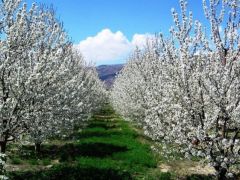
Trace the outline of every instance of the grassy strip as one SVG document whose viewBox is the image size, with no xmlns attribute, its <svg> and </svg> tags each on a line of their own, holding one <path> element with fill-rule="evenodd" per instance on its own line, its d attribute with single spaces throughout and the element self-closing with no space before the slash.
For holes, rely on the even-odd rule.
<svg viewBox="0 0 240 180">
<path fill-rule="evenodd" d="M 12 179 L 144 179 L 155 179 L 155 175 L 152 175 L 153 170 L 157 168 L 157 163 L 156 159 L 152 153 L 149 146 L 138 141 L 139 134 L 131 128 L 129 127 L 128 123 L 124 121 L 118 116 L 114 112 L 110 107 L 105 107 L 100 112 L 93 116 L 87 128 L 82 131 L 75 132 L 69 137 L 61 141 L 59 139 L 57 144 L 48 144 L 43 146 L 41 154 L 37 156 L 34 153 L 32 146 L 24 146 L 23 148 L 24 154 L 15 153 L 11 155 L 12 162 L 20 166 L 21 164 L 27 166 L 25 165 L 37 166 L 41 165 L 42 170 L 38 171 L 34 168 L 26 171 L 20 170 L 11 172 L 8 176 Z M 165 179 L 170 179 L 170 173 L 162 173 L 158 172 L 157 174 L 158 178 Z M 50 168 L 43 168 L 50 165 Z M 56 160 L 58 164 L 53 164 Z"/>
<path fill-rule="evenodd" d="M 34 152 L 34 147 L 29 145 L 21 147 L 19 151 L 16 145 L 11 145 L 9 149 L 11 153 L 9 155 L 12 168 L 7 176 L 11 179 L 22 180 L 41 180 L 66 179 L 70 180 L 81 179 L 110 179 L 118 180 L 123 179 L 141 179 L 154 180 L 159 179 L 164 180 L 179 179 L 179 170 L 175 172 L 174 169 L 169 172 L 161 172 L 159 165 L 169 164 L 176 169 L 181 168 L 181 163 L 184 168 L 189 168 L 182 162 L 180 154 L 173 154 L 178 160 L 170 162 L 160 154 L 151 152 L 150 146 L 154 144 L 151 140 L 142 135 L 141 131 L 138 132 L 135 128 L 131 127 L 129 123 L 125 121 L 114 112 L 111 107 L 107 106 L 94 115 L 90 121 L 88 126 L 83 130 L 76 131 L 68 137 L 61 139 L 52 140 L 42 146 L 41 154 L 36 155 Z M 212 176 L 196 175 L 184 175 L 183 179 L 193 180 L 212 179 Z"/>
</svg>

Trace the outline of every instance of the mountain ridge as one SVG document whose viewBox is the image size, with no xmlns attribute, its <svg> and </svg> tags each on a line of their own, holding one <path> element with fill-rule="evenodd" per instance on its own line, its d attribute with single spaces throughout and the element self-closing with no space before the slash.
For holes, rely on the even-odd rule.
<svg viewBox="0 0 240 180">
<path fill-rule="evenodd" d="M 113 84 L 117 74 L 120 72 L 124 65 L 125 64 L 113 64 L 109 65 L 100 65 L 96 67 L 97 72 L 100 79 L 101 80 L 106 84 L 107 88 L 111 88 Z"/>
</svg>

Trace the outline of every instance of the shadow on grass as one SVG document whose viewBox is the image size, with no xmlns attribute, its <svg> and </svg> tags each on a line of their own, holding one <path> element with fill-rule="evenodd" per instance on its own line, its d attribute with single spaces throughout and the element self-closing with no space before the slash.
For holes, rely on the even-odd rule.
<svg viewBox="0 0 240 180">
<path fill-rule="evenodd" d="M 59 159 L 60 157 L 60 161 L 68 161 L 75 160 L 75 158 L 80 156 L 95 157 L 102 158 L 113 155 L 114 153 L 123 152 L 127 151 L 128 150 L 126 146 L 119 146 L 111 144 L 103 143 L 84 143 L 80 144 L 66 144 L 62 146 L 58 145 L 46 145 L 42 147 L 42 149 L 41 153 L 36 156 L 34 152 L 34 147 L 32 146 L 26 146 L 24 147 L 25 151 L 28 151 L 28 153 L 24 153 L 26 154 L 21 156 L 26 159 L 43 158 Z"/>
<path fill-rule="evenodd" d="M 66 145 L 62 150 L 63 155 L 62 153 L 61 160 L 63 161 L 70 160 L 76 158 L 77 156 L 81 156 L 94 157 L 102 158 L 113 155 L 114 153 L 123 152 L 127 151 L 127 147 L 123 146 L 119 146 L 111 144 L 99 143 L 84 143 L 82 144 L 76 145 L 70 144 Z"/>
<path fill-rule="evenodd" d="M 120 136 L 124 134 L 120 131 L 116 130 L 111 130 L 113 131 L 104 131 L 106 132 L 98 131 L 88 131 L 74 135 L 75 138 L 81 141 L 81 139 L 96 137 L 109 137 L 113 135 L 115 135 Z"/>
<path fill-rule="evenodd" d="M 188 176 L 187 175 L 186 180 L 213 180 L 216 178 L 212 175 L 205 175 L 197 174 L 193 174 Z"/>
<path fill-rule="evenodd" d="M 101 109 L 100 111 L 95 114 L 99 115 L 115 115 L 115 112 L 111 106 L 106 106 L 106 107 Z"/>
<path fill-rule="evenodd" d="M 120 131 L 121 127 L 118 124 L 104 121 L 91 121 L 91 122 L 87 127 L 86 129 L 80 132 L 74 131 L 76 132 L 74 132 L 68 136 L 63 139 L 65 140 L 80 139 L 84 138 L 99 137 L 108 137 L 111 135 L 122 135 L 124 134 Z"/>
<path fill-rule="evenodd" d="M 118 180 L 131 180 L 132 178 L 129 172 L 121 171 L 114 169 L 109 168 L 103 169 L 96 168 L 92 167 L 83 167 L 79 165 L 71 166 L 64 165 L 60 165 L 52 168 L 48 170 L 35 172 L 13 172 L 9 174 L 10 179 L 17 180 L 67 180 L 65 179 L 72 180 L 96 180 L 94 179 L 101 180 L 113 180 L 111 179 Z"/>
<path fill-rule="evenodd" d="M 114 129 L 112 128 L 116 128 L 119 127 L 115 124 L 111 124 L 107 122 L 103 122 L 105 121 L 101 122 L 92 122 L 86 127 L 89 128 L 104 128 L 105 130 Z"/>
</svg>

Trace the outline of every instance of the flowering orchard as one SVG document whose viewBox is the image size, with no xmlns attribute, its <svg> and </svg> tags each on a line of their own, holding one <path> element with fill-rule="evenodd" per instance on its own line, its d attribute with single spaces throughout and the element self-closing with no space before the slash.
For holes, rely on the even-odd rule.
<svg viewBox="0 0 240 180">
<path fill-rule="evenodd" d="M 98 78 L 95 69 L 85 62 L 83 58 L 79 53 L 75 51 L 65 31 L 61 22 L 56 18 L 53 10 L 44 6 L 38 6 L 34 4 L 29 8 L 19 0 L 9 0 L 1 2 L 0 9 L 1 20 L 0 25 L 0 29 L 2 36 L 0 42 L 0 145 L 2 154 L 6 151 L 7 142 L 12 141 L 21 141 L 20 137 L 24 137 L 31 142 L 35 143 L 36 150 L 40 152 L 40 144 L 53 135 L 60 135 L 65 133 L 76 127 L 81 127 L 84 123 L 90 117 L 92 112 L 98 108 L 105 97 L 105 92 L 104 87 Z"/>
<path fill-rule="evenodd" d="M 154 38 L 149 39 L 144 49 L 137 49 L 132 55 L 115 82 L 111 95 L 112 103 L 116 110 L 127 118 L 139 123 L 144 130 L 146 134 L 155 140 L 160 140 L 167 143 L 171 142 L 177 145 L 186 156 L 198 156 L 208 161 L 210 165 L 214 167 L 217 173 L 217 177 L 221 179 L 234 176 L 232 168 L 240 163 L 240 1 L 236 0 L 209 0 L 211 1 L 203 0 L 203 7 L 205 15 L 209 22 L 206 27 L 198 21 L 193 19 L 192 12 L 187 13 L 187 4 L 185 0 L 180 0 L 181 11 L 180 15 L 172 8 L 172 14 L 174 22 L 174 26 L 170 29 L 170 37 L 165 38 L 161 33 Z"/>
</svg>

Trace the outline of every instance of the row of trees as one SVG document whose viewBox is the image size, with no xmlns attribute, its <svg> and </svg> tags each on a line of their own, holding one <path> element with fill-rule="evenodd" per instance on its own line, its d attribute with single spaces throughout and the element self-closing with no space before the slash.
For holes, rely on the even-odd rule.
<svg viewBox="0 0 240 180">
<path fill-rule="evenodd" d="M 235 165 L 240 163 L 240 46 L 240 2 L 237 0 L 211 0 L 209 1 L 203 0 L 203 8 L 206 16 L 210 24 L 205 27 L 198 21 L 193 21 L 193 16 L 191 12 L 187 13 L 187 4 L 185 0 L 180 0 L 181 16 L 172 8 L 173 19 L 175 24 L 170 30 L 171 36 L 165 39 L 161 33 L 153 39 L 149 39 L 144 49 L 137 49 L 130 58 L 115 82 L 112 92 L 111 97 L 114 108 L 121 114 L 138 123 L 142 126 L 146 134 L 155 140 L 160 140 L 167 143 L 171 142 L 177 145 L 188 156 L 192 155 L 204 158 L 215 168 L 219 179 L 224 179 L 228 176 L 233 176 L 230 169 Z"/>
<path fill-rule="evenodd" d="M 99 80 L 97 75 L 95 69 L 85 62 L 82 56 L 74 50 L 72 44 L 63 28 L 62 24 L 55 16 L 53 9 L 33 4 L 28 11 L 27 5 L 18 0 L 5 0 L 0 5 L 0 31 L 1 35 L 0 46 L 0 144 L 1 152 L 5 154 L 7 142 L 19 140 L 23 137 L 31 142 L 35 143 L 36 150 L 40 152 L 40 146 L 43 141 L 54 135 L 60 135 L 74 128 L 79 127 L 89 118 L 92 112 L 98 108 L 106 96 L 103 84 Z"/>
</svg>

